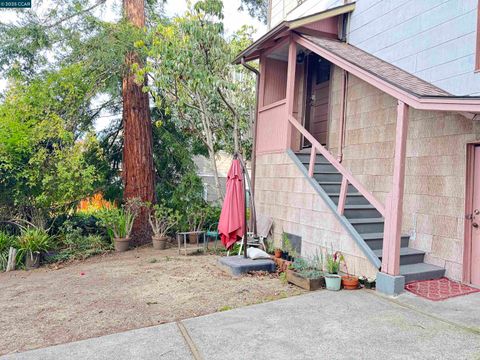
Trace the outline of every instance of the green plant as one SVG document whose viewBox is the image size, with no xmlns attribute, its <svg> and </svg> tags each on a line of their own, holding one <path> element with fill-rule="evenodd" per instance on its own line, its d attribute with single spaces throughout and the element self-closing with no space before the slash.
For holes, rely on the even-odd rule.
<svg viewBox="0 0 480 360">
<path fill-rule="evenodd" d="M 326 268 L 328 273 L 331 274 L 338 274 L 341 262 L 344 262 L 344 258 L 342 253 L 338 251 L 334 252 L 333 253 L 333 250 L 330 252 L 327 251 L 326 256 Z"/>
<path fill-rule="evenodd" d="M 15 247 L 16 239 L 15 237 L 2 231 L 0 231 L 0 269 L 1 271 L 5 270 L 8 262 L 9 250 L 11 246 Z"/>
<path fill-rule="evenodd" d="M 180 215 L 178 211 L 167 207 L 164 202 L 151 206 L 151 213 L 149 217 L 149 222 L 155 237 L 165 237 L 171 229 L 177 225 L 180 221 Z"/>
<path fill-rule="evenodd" d="M 323 254 L 317 252 L 314 256 L 306 259 L 301 257 L 296 257 L 292 265 L 292 269 L 300 275 L 306 278 L 312 279 L 317 278 L 323 276 Z"/>
<path fill-rule="evenodd" d="M 287 233 L 283 231 L 281 236 L 282 240 L 282 249 L 287 252 L 288 252 L 290 256 L 297 257 L 297 255 L 296 251 L 292 245 Z"/>
<path fill-rule="evenodd" d="M 34 227 L 27 227 L 22 229 L 21 233 L 18 239 L 18 257 L 21 258 L 25 256 L 30 256 L 33 258 L 33 253 L 38 253 L 45 252 L 49 250 L 53 247 L 53 242 L 51 237 L 46 230 L 40 228 Z"/>
<path fill-rule="evenodd" d="M 119 208 L 104 209 L 98 212 L 98 218 L 100 219 L 100 223 L 107 228 L 107 232 L 108 231 L 111 238 L 125 238 L 129 237 L 132 230 L 133 224 L 138 212 L 136 209 L 131 209 L 126 205 Z"/>
</svg>

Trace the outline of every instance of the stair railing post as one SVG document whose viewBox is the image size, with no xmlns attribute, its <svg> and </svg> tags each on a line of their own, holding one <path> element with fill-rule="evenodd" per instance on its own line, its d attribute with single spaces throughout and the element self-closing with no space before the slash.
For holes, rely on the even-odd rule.
<svg viewBox="0 0 480 360">
<path fill-rule="evenodd" d="M 391 217 L 391 193 L 387 193 L 385 201 L 385 210 L 384 231 L 382 249 L 382 260 L 381 269 L 383 273 L 391 274 L 389 267 L 389 256 L 391 241 L 390 231 Z"/>
<path fill-rule="evenodd" d="M 317 150 L 315 146 L 312 145 L 310 156 L 309 166 L 309 170 L 308 173 L 309 173 L 309 177 L 313 178 L 316 159 L 316 154 Z"/>
<path fill-rule="evenodd" d="M 346 198 L 348 186 L 348 179 L 344 176 L 343 175 L 340 190 L 338 205 L 337 212 L 338 210 L 339 215 L 343 215 L 346 201 Z"/>
<path fill-rule="evenodd" d="M 290 37 L 289 49 L 288 56 L 287 75 L 286 92 L 286 129 L 285 148 L 287 149 L 291 148 L 292 144 L 292 126 L 288 117 L 293 116 L 294 105 L 295 83 L 296 61 L 296 56 L 297 48 L 296 43 L 292 37 Z"/>
<path fill-rule="evenodd" d="M 399 100 L 397 107 L 397 115 L 396 132 L 394 162 L 393 183 L 392 190 L 390 212 L 389 236 L 388 265 L 388 270 L 390 275 L 399 275 L 400 271 L 400 258 L 401 236 L 403 212 L 403 201 L 405 177 L 405 168 L 406 148 L 408 125 L 408 115 L 409 107 L 403 102 Z"/>
</svg>

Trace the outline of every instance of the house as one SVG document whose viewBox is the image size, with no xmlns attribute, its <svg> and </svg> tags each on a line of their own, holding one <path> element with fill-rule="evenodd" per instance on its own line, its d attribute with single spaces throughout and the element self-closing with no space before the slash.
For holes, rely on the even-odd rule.
<svg viewBox="0 0 480 360">
<path fill-rule="evenodd" d="M 477 1 L 418 2 L 377 0 L 359 0 L 355 2 L 316 0 L 271 0 L 269 15 L 270 31 L 238 55 L 236 64 L 259 60 L 258 109 L 255 134 L 255 157 L 252 167 L 257 212 L 274 217 L 274 238 L 277 244 L 283 231 L 300 240 L 301 255 L 310 255 L 322 247 L 343 251 L 350 273 L 376 277 L 378 290 L 391 294 L 401 292 L 405 282 L 444 276 L 480 287 L 480 115 L 480 81 L 477 72 Z"/>
</svg>

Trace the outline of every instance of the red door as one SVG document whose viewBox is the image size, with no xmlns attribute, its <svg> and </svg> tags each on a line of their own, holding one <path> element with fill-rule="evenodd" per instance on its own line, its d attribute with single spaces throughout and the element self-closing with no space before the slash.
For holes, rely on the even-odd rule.
<svg viewBox="0 0 480 360">
<path fill-rule="evenodd" d="M 474 177 L 473 182 L 473 202 L 472 225 L 472 238 L 471 247 L 472 251 L 471 256 L 471 282 L 473 285 L 480 286 L 480 146 L 476 146 L 474 153 L 474 169 L 473 173 Z"/>
<path fill-rule="evenodd" d="M 323 145 L 327 145 L 327 131 L 329 111 L 329 107 L 330 63 L 326 60 L 321 58 L 315 54 L 310 54 L 307 58 L 307 90 L 305 116 L 304 127 Z M 304 147 L 311 146 L 308 141 L 304 141 Z"/>
</svg>

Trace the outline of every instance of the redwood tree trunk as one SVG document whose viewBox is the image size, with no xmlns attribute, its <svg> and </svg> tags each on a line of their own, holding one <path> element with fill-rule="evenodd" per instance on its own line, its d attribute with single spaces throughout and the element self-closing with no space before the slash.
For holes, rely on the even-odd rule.
<svg viewBox="0 0 480 360">
<path fill-rule="evenodd" d="M 146 202 L 154 202 L 155 199 L 152 128 L 150 114 L 148 94 L 141 90 L 146 81 L 146 77 L 143 84 L 139 85 L 135 82 L 135 78 L 130 70 L 131 66 L 135 63 L 141 66 L 141 61 L 137 54 L 133 52 L 127 54 L 125 59 L 128 73 L 124 76 L 122 85 L 123 107 L 123 134 L 124 138 L 123 161 L 124 200 L 137 197 Z M 151 241 L 152 232 L 148 220 L 148 210 L 144 207 L 135 221 L 130 239 L 134 245 L 144 244 Z M 126 18 L 129 22 L 138 27 L 145 27 L 145 19 L 144 0 L 124 0 L 123 4 Z"/>
</svg>

